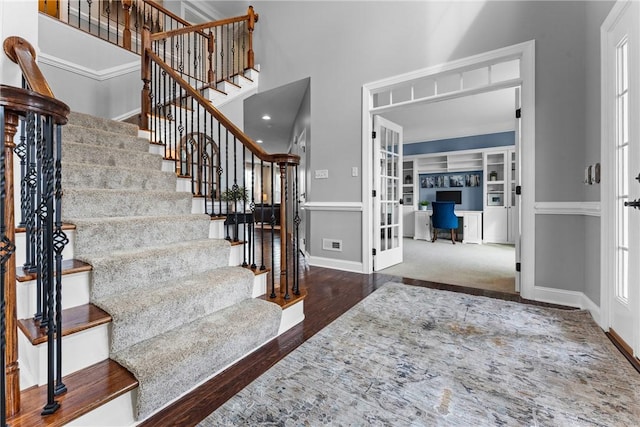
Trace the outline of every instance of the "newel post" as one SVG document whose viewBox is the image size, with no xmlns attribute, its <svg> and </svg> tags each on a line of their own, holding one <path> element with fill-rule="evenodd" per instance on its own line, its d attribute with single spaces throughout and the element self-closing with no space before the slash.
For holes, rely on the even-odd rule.
<svg viewBox="0 0 640 427">
<path fill-rule="evenodd" d="M 6 262 L 4 276 L 6 348 L 5 370 L 6 380 L 6 414 L 9 418 L 20 411 L 20 395 L 17 324 L 16 297 L 16 263 L 13 242 L 15 242 L 15 228 L 13 164 L 13 151 L 15 147 L 14 138 L 18 128 L 19 118 L 17 114 L 6 110 L 4 120 L 4 161 L 5 195 L 4 207 L 5 219 L 5 238 L 0 249 L 1 255 L 5 256 L 12 252 Z"/>
<path fill-rule="evenodd" d="M 139 126 L 141 130 L 149 130 L 149 118 L 151 111 L 151 90 L 150 86 L 151 82 L 151 63 L 150 58 L 147 52 L 151 49 L 151 33 L 150 28 L 146 23 L 143 28 L 142 37 L 142 45 L 141 58 L 142 62 L 141 67 L 141 78 L 143 82 L 143 87 L 141 95 L 141 110 Z"/>
<path fill-rule="evenodd" d="M 255 27 L 255 23 L 258 22 L 259 15 L 254 12 L 253 6 L 249 6 L 248 11 L 248 43 L 247 64 L 247 68 L 254 68 L 254 62 L 253 39 L 253 32 Z"/>
<path fill-rule="evenodd" d="M 279 163 L 281 189 L 280 212 L 280 292 L 283 293 L 283 285 L 285 293 L 284 299 L 289 299 L 290 297 L 289 293 L 288 272 L 288 261 L 287 218 L 287 214 L 288 208 L 287 204 L 288 198 L 288 164 L 284 162 Z"/>
<path fill-rule="evenodd" d="M 130 10 L 132 6 L 132 0 L 122 0 L 122 4 L 124 11 L 124 23 L 123 36 L 122 34 L 123 40 L 123 47 L 128 50 L 131 50 L 132 36 L 130 28 Z"/>
</svg>

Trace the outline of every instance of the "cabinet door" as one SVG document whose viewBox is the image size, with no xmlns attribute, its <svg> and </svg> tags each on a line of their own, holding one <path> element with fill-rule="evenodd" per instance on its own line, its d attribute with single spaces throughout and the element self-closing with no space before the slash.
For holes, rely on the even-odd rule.
<svg viewBox="0 0 640 427">
<path fill-rule="evenodd" d="M 482 214 L 478 213 L 465 213 L 463 216 L 463 243 L 481 243 L 482 239 Z"/>
<path fill-rule="evenodd" d="M 483 214 L 483 241 L 491 243 L 506 243 L 508 240 L 508 215 L 509 209 L 502 207 L 486 207 Z"/>
<path fill-rule="evenodd" d="M 415 225 L 415 230 L 414 239 L 431 240 L 430 229 L 430 211 L 414 211 Z"/>
<path fill-rule="evenodd" d="M 414 237 L 415 231 L 414 211 L 413 206 L 408 206 L 404 205 L 403 208 L 403 237 Z"/>
</svg>

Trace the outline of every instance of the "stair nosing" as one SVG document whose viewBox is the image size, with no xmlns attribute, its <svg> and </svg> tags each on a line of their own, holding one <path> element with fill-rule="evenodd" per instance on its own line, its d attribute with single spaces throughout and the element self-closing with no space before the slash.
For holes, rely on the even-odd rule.
<svg viewBox="0 0 640 427">
<path fill-rule="evenodd" d="M 111 322 L 112 318 L 109 314 L 94 304 L 90 303 L 62 310 L 62 337 L 67 336 Z M 48 338 L 46 334 L 46 329 L 40 328 L 39 322 L 32 318 L 18 320 L 18 326 L 28 340 L 35 346 L 47 342 Z M 87 311 L 87 318 L 76 322 L 70 323 L 69 319 L 74 319 Z"/>
</svg>

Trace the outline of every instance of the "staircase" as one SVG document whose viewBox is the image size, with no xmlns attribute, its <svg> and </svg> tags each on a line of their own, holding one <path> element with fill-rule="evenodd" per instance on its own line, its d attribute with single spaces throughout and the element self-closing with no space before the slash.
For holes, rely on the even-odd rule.
<svg viewBox="0 0 640 427">
<path fill-rule="evenodd" d="M 65 337 L 63 375 L 104 364 L 105 354 L 132 373 L 138 381 L 136 407 L 114 408 L 118 413 L 131 412 L 123 426 L 145 418 L 214 374 L 276 336 L 281 329 L 282 310 L 277 304 L 253 298 L 265 292 L 264 275 L 256 275 L 251 269 L 229 266 L 229 260 L 241 258 L 231 252 L 243 249 L 215 235 L 221 228 L 208 215 L 192 214 L 193 198 L 190 193 L 175 191 L 179 186 L 175 173 L 162 171 L 162 156 L 149 153 L 149 141 L 137 137 L 137 127 L 72 112 L 69 123 L 63 128 L 63 220 L 75 226 L 65 258 L 79 260 L 85 271 L 65 275 L 63 289 L 76 296 L 63 297 L 63 319 L 78 311 L 92 311 L 102 314 L 96 325 Z M 42 350 L 28 342 L 20 349 L 23 386 L 45 383 L 44 369 L 31 369 L 35 366 L 43 367 Z M 19 303 L 19 319 L 35 311 L 21 295 L 28 295 L 34 284 L 30 282 L 20 284 Z M 94 422 L 90 414 L 79 420 L 84 426 Z M 33 320 L 22 320 L 23 330 L 34 324 Z"/>
</svg>

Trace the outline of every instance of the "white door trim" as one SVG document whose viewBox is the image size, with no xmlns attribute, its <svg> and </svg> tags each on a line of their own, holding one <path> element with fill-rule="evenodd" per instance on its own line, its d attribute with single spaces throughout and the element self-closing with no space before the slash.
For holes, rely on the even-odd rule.
<svg viewBox="0 0 640 427">
<path fill-rule="evenodd" d="M 362 248 L 363 271 L 369 273 L 373 272 L 372 251 L 372 230 L 373 218 L 372 205 L 373 173 L 368 161 L 372 156 L 372 146 L 373 106 L 372 93 L 418 78 L 431 76 L 445 72 L 467 69 L 495 60 L 521 58 L 520 79 L 513 79 L 513 87 L 520 86 L 522 91 L 522 129 L 521 138 L 522 142 L 520 156 L 527 161 L 522 162 L 522 189 L 521 204 L 522 216 L 521 279 L 521 297 L 534 299 L 535 277 L 535 215 L 534 211 L 535 195 L 535 40 L 526 42 L 412 72 L 365 84 L 362 91 L 362 160 L 363 178 L 362 183 L 363 205 L 362 230 L 363 243 Z M 485 91 L 491 91 L 495 88 L 488 84 Z"/>
</svg>

